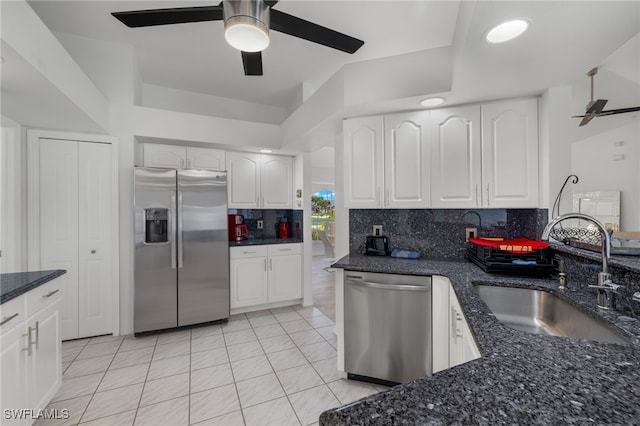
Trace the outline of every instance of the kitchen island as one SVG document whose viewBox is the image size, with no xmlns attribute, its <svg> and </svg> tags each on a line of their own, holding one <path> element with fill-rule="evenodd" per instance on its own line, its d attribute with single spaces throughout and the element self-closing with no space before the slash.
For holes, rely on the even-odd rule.
<svg viewBox="0 0 640 426">
<path fill-rule="evenodd" d="M 339 260 L 334 266 L 345 270 L 416 275 L 437 275 L 449 278 L 482 355 L 477 359 L 434 374 L 396 386 L 386 391 L 323 413 L 320 417 L 320 425 L 383 424 L 548 424 L 605 423 L 632 424 L 640 420 L 640 321 L 615 311 L 606 312 L 596 308 L 596 295 L 570 288 L 561 292 L 556 280 L 488 274 L 472 263 L 426 259 L 412 260 L 349 255 Z M 531 334 L 510 328 L 500 323 L 480 298 L 473 286 L 480 284 L 533 288 L 549 291 L 593 316 L 608 320 L 634 342 L 628 345 L 595 342 L 586 340 Z"/>
</svg>

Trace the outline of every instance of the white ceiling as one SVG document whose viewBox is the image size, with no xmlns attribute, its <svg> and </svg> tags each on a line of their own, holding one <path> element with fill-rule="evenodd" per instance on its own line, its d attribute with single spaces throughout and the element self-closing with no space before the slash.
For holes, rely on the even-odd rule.
<svg viewBox="0 0 640 426">
<path fill-rule="evenodd" d="M 589 69 L 600 64 L 613 52 L 640 31 L 640 1 L 635 1 L 437 1 L 425 0 L 403 1 L 346 1 L 284 0 L 275 5 L 277 9 L 364 40 L 365 44 L 354 56 L 276 32 L 271 32 L 271 45 L 263 53 L 264 77 L 244 76 L 240 54 L 224 42 L 222 22 L 209 22 L 131 29 L 126 27 L 109 14 L 116 11 L 217 4 L 219 1 L 28 1 L 51 31 L 133 45 L 143 83 L 284 108 L 290 111 L 299 104 L 299 90 L 302 85 L 316 89 L 346 64 L 452 45 L 454 54 L 452 91 L 445 94 L 448 105 L 541 93 L 546 88 L 561 85 L 572 85 L 581 80 Z M 491 45 L 482 41 L 482 36 L 491 26 L 512 17 L 525 17 L 531 20 L 531 27 L 521 38 L 503 45 Z M 415 109 L 417 98 L 388 106 L 398 109 Z"/>
</svg>

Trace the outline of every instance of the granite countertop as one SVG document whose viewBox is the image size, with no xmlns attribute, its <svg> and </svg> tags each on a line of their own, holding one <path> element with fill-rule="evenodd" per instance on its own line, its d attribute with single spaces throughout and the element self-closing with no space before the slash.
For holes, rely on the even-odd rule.
<svg viewBox="0 0 640 426">
<path fill-rule="evenodd" d="M 254 239 L 250 239 L 239 241 L 229 241 L 229 247 L 249 246 L 254 245 L 284 244 L 289 243 L 301 243 L 304 241 L 300 238 L 291 238 L 283 239 L 273 237 L 275 238 Z"/>
<path fill-rule="evenodd" d="M 349 255 L 339 260 L 334 267 L 360 271 L 447 276 L 451 282 L 482 355 L 476 360 L 406 383 L 339 408 L 324 412 L 320 417 L 320 425 L 380 424 L 595 424 L 612 423 L 625 424 L 637 423 L 640 416 L 640 321 L 615 312 L 602 313 L 595 306 L 595 295 L 579 293 L 570 289 L 559 292 L 556 280 L 488 274 L 472 263 L 424 259 L 412 260 Z M 527 287 L 548 290 L 593 315 L 606 318 L 634 340 L 634 344 L 624 345 L 525 333 L 502 325 L 489 310 L 473 288 L 475 284 Z"/>
<path fill-rule="evenodd" d="M 602 262 L 602 254 L 597 252 L 557 243 L 552 243 L 551 246 L 553 250 L 582 257 L 599 262 Z M 611 255 L 608 261 L 609 266 L 616 266 L 638 272 L 640 272 L 640 256 L 618 255 Z"/>
<path fill-rule="evenodd" d="M 54 279 L 66 273 L 66 270 L 47 270 L 45 271 L 35 271 L 16 273 L 10 273 L 0 274 L 0 304 L 7 302 L 29 291 Z"/>
</svg>

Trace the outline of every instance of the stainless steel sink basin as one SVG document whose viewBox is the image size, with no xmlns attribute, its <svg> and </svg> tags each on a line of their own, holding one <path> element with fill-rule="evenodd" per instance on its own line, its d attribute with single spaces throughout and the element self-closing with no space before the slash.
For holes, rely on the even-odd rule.
<svg viewBox="0 0 640 426">
<path fill-rule="evenodd" d="M 482 299 L 500 322 L 512 328 L 532 333 L 579 338 L 603 342 L 629 344 L 631 340 L 604 322 L 592 317 L 552 294 L 544 291 L 520 288 L 479 285 L 475 287 Z"/>
</svg>

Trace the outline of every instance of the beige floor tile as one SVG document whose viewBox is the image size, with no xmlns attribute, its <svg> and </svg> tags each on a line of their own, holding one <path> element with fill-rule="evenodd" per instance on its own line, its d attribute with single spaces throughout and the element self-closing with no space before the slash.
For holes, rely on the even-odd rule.
<svg viewBox="0 0 640 426">
<path fill-rule="evenodd" d="M 93 344 L 109 342 L 116 341 L 122 342 L 122 340 L 126 337 L 124 336 L 115 336 L 111 334 L 107 335 L 98 336 L 90 338 L 88 344 Z"/>
<path fill-rule="evenodd" d="M 137 408 L 143 388 L 143 383 L 116 389 L 103 392 L 99 392 L 94 395 L 81 420 L 82 421 L 87 421 L 109 416 L 131 410 Z"/>
<path fill-rule="evenodd" d="M 155 380 L 147 381 L 144 387 L 140 404 L 140 406 L 146 406 L 169 400 L 188 395 L 189 393 L 189 386 L 190 380 L 189 373 L 184 373 L 178 375 L 170 376 Z"/>
<path fill-rule="evenodd" d="M 157 335 L 148 335 L 137 337 L 132 336 L 134 335 L 126 336 L 120 347 L 119 352 L 125 351 L 129 351 L 143 348 L 155 346 L 157 341 L 158 337 Z"/>
<path fill-rule="evenodd" d="M 195 423 L 210 419 L 239 410 L 240 406 L 234 384 L 224 386 L 197 393 L 190 394 L 190 422 Z"/>
<path fill-rule="evenodd" d="M 259 339 L 269 338 L 282 335 L 286 335 L 286 331 L 278 324 L 269 325 L 254 328 L 255 333 Z"/>
<path fill-rule="evenodd" d="M 265 310 L 254 311 L 245 313 L 246 318 L 250 319 L 253 318 L 261 316 L 265 316 L 272 315 L 271 311 L 268 309 L 263 309 Z"/>
<path fill-rule="evenodd" d="M 82 423 L 80 424 L 83 426 L 132 426 L 136 415 L 136 410 L 132 410 L 110 416 Z"/>
<path fill-rule="evenodd" d="M 219 348 L 224 348 L 225 344 L 224 338 L 222 334 L 216 335 L 210 335 L 200 338 L 192 340 L 191 345 L 191 353 L 199 352 Z"/>
<path fill-rule="evenodd" d="M 222 325 L 222 330 L 224 334 L 243 330 L 250 329 L 251 326 L 247 318 L 245 316 L 244 318 L 230 319 L 228 323 Z"/>
<path fill-rule="evenodd" d="M 256 405 L 243 409 L 247 426 L 296 426 L 300 425 L 296 415 L 292 407 L 287 398 L 280 398 L 275 400 Z"/>
<path fill-rule="evenodd" d="M 94 393 L 98 387 L 105 373 L 100 372 L 94 374 L 69 378 L 70 377 L 63 377 L 61 388 L 51 400 L 54 401 L 66 400 L 86 395 L 90 395 Z"/>
<path fill-rule="evenodd" d="M 191 370 L 195 370 L 221 364 L 228 363 L 229 359 L 226 348 L 222 347 L 205 351 L 193 353 L 191 355 Z"/>
<path fill-rule="evenodd" d="M 290 311 L 275 313 L 274 312 L 274 317 L 281 323 L 285 322 L 298 321 L 304 318 L 297 312 L 293 310 Z"/>
<path fill-rule="evenodd" d="M 157 344 L 162 345 L 172 343 L 187 342 L 191 340 L 191 329 L 185 329 L 183 330 L 179 330 L 167 332 L 160 333 L 158 336 Z"/>
<path fill-rule="evenodd" d="M 73 361 L 72 363 L 65 372 L 64 377 L 69 378 L 93 374 L 106 371 L 114 357 L 113 355 L 105 355 L 107 356 L 102 356 Z"/>
<path fill-rule="evenodd" d="M 310 330 L 294 333 L 289 335 L 296 345 L 301 346 L 324 341 L 324 338 L 316 331 L 310 328 Z"/>
<path fill-rule="evenodd" d="M 299 315 L 308 320 L 313 317 L 316 316 L 325 316 L 320 310 L 313 306 L 309 306 L 307 307 L 303 307 L 299 309 L 296 309 Z"/>
<path fill-rule="evenodd" d="M 283 335 L 279 336 L 262 339 L 260 341 L 261 344 L 265 353 L 269 353 L 297 347 L 291 338 L 287 335 Z"/>
<path fill-rule="evenodd" d="M 272 373 L 267 375 L 257 377 L 236 383 L 236 387 L 239 395 L 240 403 L 243 408 L 258 404 L 285 396 L 284 391 L 276 375 Z"/>
<path fill-rule="evenodd" d="M 307 359 L 312 362 L 319 361 L 325 359 L 330 358 L 336 355 L 336 350 L 328 343 L 324 341 L 320 342 L 307 345 L 298 346 Z"/>
<path fill-rule="evenodd" d="M 335 325 L 329 325 L 331 326 L 327 326 L 316 328 L 316 331 L 326 340 L 330 339 L 335 337 Z"/>
<path fill-rule="evenodd" d="M 342 379 L 337 381 L 332 382 L 327 385 L 340 401 L 343 405 L 357 400 L 376 393 L 378 392 L 371 384 L 350 380 Z"/>
<path fill-rule="evenodd" d="M 118 339 L 100 343 L 96 343 L 92 344 L 90 343 L 83 347 L 82 351 L 78 354 L 77 359 L 84 359 L 108 355 L 115 354 L 121 345 L 122 339 Z"/>
<path fill-rule="evenodd" d="M 305 319 L 299 318 L 301 319 L 287 322 L 280 322 L 281 326 L 285 329 L 286 332 L 290 334 L 310 330 L 314 330 Z"/>
<path fill-rule="evenodd" d="M 340 403 L 326 385 L 322 385 L 317 387 L 289 395 L 288 397 L 298 417 L 303 425 L 307 425 L 318 421 L 319 416 L 323 411 L 340 406 Z"/>
<path fill-rule="evenodd" d="M 268 374 L 274 372 L 266 356 L 264 355 L 259 356 L 238 361 L 232 361 L 231 365 L 235 380 L 238 381 L 244 380 L 262 375 Z"/>
<path fill-rule="evenodd" d="M 333 326 L 335 325 L 333 321 L 324 315 L 319 315 L 317 316 L 313 316 L 309 318 L 306 319 L 308 323 L 312 325 L 315 328 L 325 327 L 329 326 Z"/>
<path fill-rule="evenodd" d="M 68 415 L 68 419 L 39 419 L 33 424 L 36 426 L 65 426 L 74 425 L 78 423 L 88 404 L 91 399 L 91 395 L 88 395 L 80 397 L 51 403 L 46 408 L 52 410 L 57 410 L 62 414 L 63 410 L 67 410 Z"/>
<path fill-rule="evenodd" d="M 203 369 L 195 370 L 191 370 L 191 387 L 190 392 L 193 393 L 199 392 L 221 386 L 233 383 L 234 379 L 231 368 L 231 364 L 226 363 Z"/>
<path fill-rule="evenodd" d="M 154 361 L 151 364 L 147 379 L 148 380 L 153 380 L 173 375 L 189 372 L 190 366 L 190 355 L 183 355 L 181 356 Z"/>
<path fill-rule="evenodd" d="M 269 313 L 265 315 L 252 318 L 249 318 L 249 322 L 253 328 L 264 326 L 276 324 L 278 323 L 277 319 L 272 315 Z"/>
<path fill-rule="evenodd" d="M 243 415 L 242 411 L 238 410 L 224 415 L 205 420 L 205 421 L 197 423 L 191 423 L 192 425 L 205 426 L 244 426 L 245 424 Z"/>
<path fill-rule="evenodd" d="M 75 360 L 79 353 L 83 350 L 84 346 L 65 346 L 63 343 L 62 350 L 62 361 L 65 362 L 70 362 L 74 360 Z"/>
<path fill-rule="evenodd" d="M 283 306 L 285 307 L 281 307 L 270 309 L 270 312 L 275 315 L 276 314 L 284 313 L 289 312 L 293 312 L 296 310 L 291 306 Z"/>
<path fill-rule="evenodd" d="M 225 331 L 224 338 L 227 346 L 244 343 L 257 340 L 257 336 L 252 329 L 243 330 L 226 333 Z"/>
<path fill-rule="evenodd" d="M 153 356 L 153 361 L 158 360 L 170 358 L 182 355 L 189 355 L 191 350 L 191 343 L 190 338 L 189 340 L 176 342 L 165 344 L 157 344 Z"/>
<path fill-rule="evenodd" d="M 146 347 L 127 351 L 119 351 L 115 356 L 109 368 L 114 369 L 126 367 L 138 364 L 145 364 L 151 362 L 151 361 L 155 347 Z"/>
<path fill-rule="evenodd" d="M 265 354 L 259 342 L 256 340 L 250 342 L 233 345 L 228 345 L 227 348 L 229 358 L 233 360 L 239 360 Z"/>
<path fill-rule="evenodd" d="M 222 327 L 219 323 L 214 325 L 211 325 L 194 328 L 193 327 L 191 336 L 192 340 L 210 336 L 222 334 Z"/>
<path fill-rule="evenodd" d="M 99 392 L 113 389 L 139 383 L 143 383 L 146 379 L 149 367 L 149 364 L 139 364 L 133 366 L 110 370 L 106 372 L 102 380 L 98 389 Z"/>
<path fill-rule="evenodd" d="M 286 393 L 290 394 L 315 387 L 324 384 L 322 379 L 311 365 L 304 365 L 302 366 L 276 372 L 277 375 Z"/>
<path fill-rule="evenodd" d="M 309 364 L 307 360 L 298 348 L 292 348 L 281 351 L 269 353 L 267 356 L 269 360 L 275 371 L 278 371 L 286 369 Z"/>
<path fill-rule="evenodd" d="M 84 339 L 80 339 L 63 341 L 62 344 L 62 349 L 74 347 L 83 347 L 88 343 L 90 339 L 86 338 Z"/>
<path fill-rule="evenodd" d="M 188 425 L 189 421 L 189 396 L 182 397 L 143 407 L 138 410 L 134 424 L 137 426 L 157 426 L 161 425 L 182 426 Z"/>
<path fill-rule="evenodd" d="M 326 383 L 332 382 L 338 380 L 342 378 L 342 374 L 338 372 L 337 367 L 337 361 L 336 357 L 330 358 L 312 363 L 312 365 L 325 382 Z"/>
</svg>

